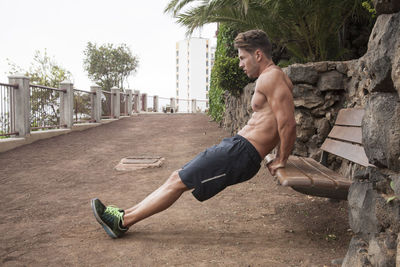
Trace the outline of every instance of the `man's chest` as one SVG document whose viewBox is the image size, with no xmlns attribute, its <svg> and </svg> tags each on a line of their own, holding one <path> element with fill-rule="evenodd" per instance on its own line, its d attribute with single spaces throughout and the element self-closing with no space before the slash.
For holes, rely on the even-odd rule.
<svg viewBox="0 0 400 267">
<path fill-rule="evenodd" d="M 256 89 L 252 97 L 251 101 L 251 105 L 254 112 L 260 111 L 260 110 L 265 108 L 268 104 L 267 99 L 264 94 L 261 93 Z"/>
</svg>

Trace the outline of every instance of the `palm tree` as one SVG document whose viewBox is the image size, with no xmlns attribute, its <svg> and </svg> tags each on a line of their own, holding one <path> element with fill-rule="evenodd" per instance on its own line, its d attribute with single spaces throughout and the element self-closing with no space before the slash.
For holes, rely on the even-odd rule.
<svg viewBox="0 0 400 267">
<path fill-rule="evenodd" d="M 337 59 L 345 52 L 340 42 L 339 33 L 350 16 L 361 13 L 363 0 L 242 0 L 205 0 L 201 1 L 189 0 L 171 0 L 165 9 L 165 13 L 169 13 L 176 18 L 178 23 L 186 27 L 188 36 L 197 28 L 201 28 L 204 24 L 219 22 L 226 23 L 240 30 L 245 30 L 257 28 L 265 31 L 273 42 L 280 46 L 287 48 L 291 55 L 301 62 L 332 59 Z"/>
</svg>

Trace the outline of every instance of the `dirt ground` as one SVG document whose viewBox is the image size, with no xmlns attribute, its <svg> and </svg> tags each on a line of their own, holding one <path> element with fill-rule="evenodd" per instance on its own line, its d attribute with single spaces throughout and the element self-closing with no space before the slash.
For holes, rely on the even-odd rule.
<svg viewBox="0 0 400 267">
<path fill-rule="evenodd" d="M 307 196 L 277 185 L 264 166 L 251 181 L 228 188 L 210 200 L 200 203 L 188 191 L 169 209 L 137 224 L 122 238 L 114 240 L 108 237 L 93 216 L 90 206 L 90 198 L 98 197 L 105 203 L 127 208 L 135 204 L 160 185 L 169 175 L 207 147 L 216 144 L 229 134 L 205 115 L 184 115 L 170 114 L 148 115 L 142 114 L 84 131 L 44 140 L 0 154 L 0 265 L 5 266 L 195 266 L 333 266 L 330 260 L 344 257 L 351 235 L 348 229 L 347 202 L 331 203 L 325 199 Z M 162 167 L 128 172 L 119 172 L 113 169 L 123 157 L 138 156 L 161 156 L 166 159 Z"/>
</svg>

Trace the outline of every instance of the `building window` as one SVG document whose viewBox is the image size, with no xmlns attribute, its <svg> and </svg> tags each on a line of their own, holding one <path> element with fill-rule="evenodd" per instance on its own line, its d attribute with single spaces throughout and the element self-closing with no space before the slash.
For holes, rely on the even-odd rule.
<svg viewBox="0 0 400 267">
<path fill-rule="evenodd" d="M 209 64 L 208 59 L 206 62 L 206 65 L 208 68 Z"/>
<path fill-rule="evenodd" d="M 207 51 L 206 56 L 207 59 L 209 57 L 209 53 Z"/>
<path fill-rule="evenodd" d="M 207 93 L 209 90 L 209 86 L 207 84 L 206 89 Z"/>
<path fill-rule="evenodd" d="M 179 67 L 177 65 L 176 70 L 176 72 L 179 72 Z"/>
<path fill-rule="evenodd" d="M 179 62 L 179 59 L 176 59 L 176 63 L 178 66 Z"/>
<path fill-rule="evenodd" d="M 206 75 L 210 74 L 209 73 L 208 69 L 206 69 Z"/>
<path fill-rule="evenodd" d="M 206 83 L 208 83 L 209 79 L 210 78 L 206 77 Z"/>
<path fill-rule="evenodd" d="M 178 81 L 179 79 L 179 75 L 177 73 L 176 78 Z"/>
<path fill-rule="evenodd" d="M 179 55 L 179 51 L 177 49 L 176 54 L 177 58 Z"/>
</svg>

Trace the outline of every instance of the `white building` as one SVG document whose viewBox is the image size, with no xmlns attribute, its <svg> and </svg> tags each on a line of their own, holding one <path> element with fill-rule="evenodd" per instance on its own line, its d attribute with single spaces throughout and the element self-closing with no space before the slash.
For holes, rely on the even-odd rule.
<svg viewBox="0 0 400 267">
<path fill-rule="evenodd" d="M 205 111 L 208 107 L 208 102 L 204 101 L 208 98 L 208 93 L 210 85 L 211 69 L 214 62 L 214 58 L 215 48 L 211 47 L 210 48 L 209 39 L 201 38 L 192 38 L 185 40 L 176 43 L 176 87 L 177 109 L 178 112 L 192 112 L 192 99 L 196 99 L 197 109 L 203 111 Z"/>
</svg>

